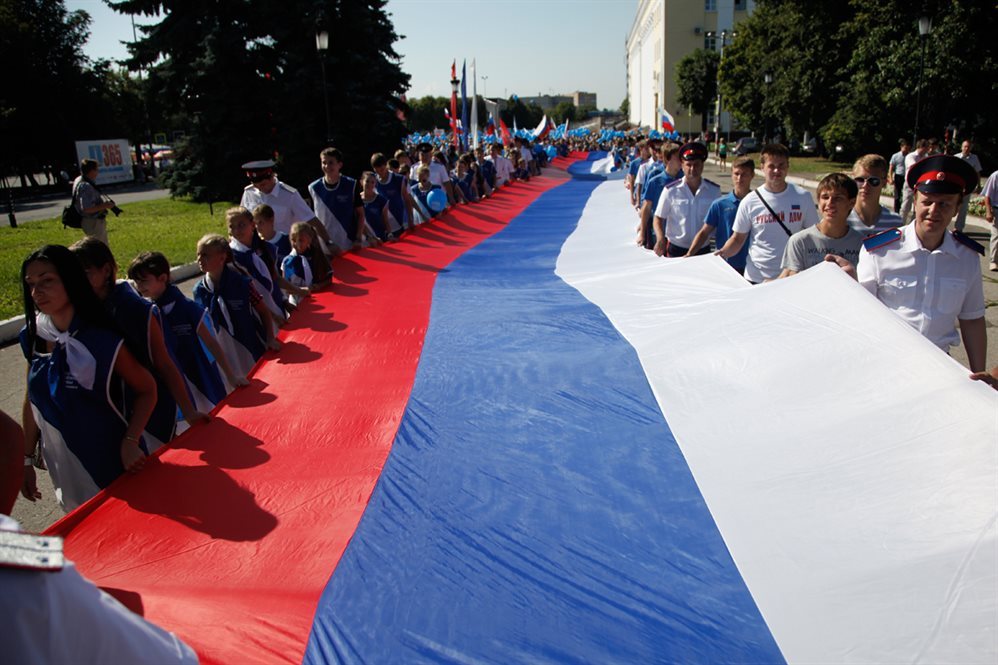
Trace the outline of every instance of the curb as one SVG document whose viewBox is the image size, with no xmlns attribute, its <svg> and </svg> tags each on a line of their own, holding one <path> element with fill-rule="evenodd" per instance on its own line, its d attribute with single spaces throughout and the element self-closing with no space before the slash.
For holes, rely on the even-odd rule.
<svg viewBox="0 0 998 665">
<path fill-rule="evenodd" d="M 0 322 L 0 344 L 6 344 L 17 339 L 21 330 L 24 326 L 24 316 L 20 315 Z M 190 263 L 171 268 L 170 274 L 172 283 L 181 283 L 201 273 L 197 263 Z"/>
</svg>

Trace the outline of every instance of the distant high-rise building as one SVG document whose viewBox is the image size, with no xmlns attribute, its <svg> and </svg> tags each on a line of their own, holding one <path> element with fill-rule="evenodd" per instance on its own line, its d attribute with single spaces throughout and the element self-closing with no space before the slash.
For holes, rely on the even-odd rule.
<svg viewBox="0 0 998 665">
<path fill-rule="evenodd" d="M 659 123 L 659 109 L 665 108 L 674 118 L 677 131 L 698 133 L 702 125 L 699 113 L 691 116 L 688 109 L 679 105 L 675 73 L 677 62 L 698 48 L 720 50 L 731 43 L 738 24 L 753 12 L 755 0 L 639 0 L 636 15 L 626 41 L 627 95 L 629 102 L 629 121 L 642 127 L 657 127 Z M 731 117 L 721 106 L 720 131 L 728 131 L 731 127 Z M 713 129 L 715 121 L 713 109 L 708 115 L 708 127 Z"/>
<path fill-rule="evenodd" d="M 529 97 L 519 97 L 524 104 L 533 104 L 538 106 L 546 111 L 551 110 L 562 103 L 572 103 L 575 107 L 588 106 L 596 107 L 596 93 L 576 91 L 571 93 L 560 95 L 540 95 Z"/>
</svg>

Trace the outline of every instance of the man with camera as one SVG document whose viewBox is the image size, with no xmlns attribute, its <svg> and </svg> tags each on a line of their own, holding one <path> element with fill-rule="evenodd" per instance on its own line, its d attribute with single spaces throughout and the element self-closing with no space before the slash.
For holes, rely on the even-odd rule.
<svg viewBox="0 0 998 665">
<path fill-rule="evenodd" d="M 116 205 L 114 201 L 102 194 L 95 184 L 99 169 L 99 163 L 92 159 L 83 159 L 80 166 L 81 175 L 75 179 L 72 186 L 73 198 L 73 204 L 82 217 L 82 229 L 86 235 L 94 237 L 108 245 L 106 222 L 107 211 L 111 211 L 117 216 L 122 212 Z"/>
</svg>

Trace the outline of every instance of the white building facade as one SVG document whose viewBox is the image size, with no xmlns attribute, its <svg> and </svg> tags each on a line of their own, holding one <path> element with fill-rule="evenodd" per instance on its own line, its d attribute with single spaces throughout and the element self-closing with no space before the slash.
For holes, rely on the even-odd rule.
<svg viewBox="0 0 998 665">
<path fill-rule="evenodd" d="M 626 40 L 627 84 L 630 123 L 647 128 L 660 128 L 661 110 L 666 110 L 674 117 L 676 130 L 682 133 L 699 133 L 701 126 L 700 114 L 691 115 L 689 109 L 679 107 L 675 73 L 677 62 L 697 48 L 710 48 L 723 53 L 723 47 L 731 43 L 738 23 L 752 13 L 755 4 L 753 0 L 639 0 L 635 18 Z M 719 129 L 724 132 L 731 130 L 730 115 L 722 110 Z M 708 116 L 708 128 L 714 128 L 714 112 Z"/>
</svg>

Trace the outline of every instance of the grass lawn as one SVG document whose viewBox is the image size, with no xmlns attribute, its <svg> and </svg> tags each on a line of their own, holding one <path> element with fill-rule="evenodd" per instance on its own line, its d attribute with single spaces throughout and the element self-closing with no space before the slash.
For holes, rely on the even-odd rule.
<svg viewBox="0 0 998 665">
<path fill-rule="evenodd" d="M 791 156 L 789 174 L 793 176 L 807 177 L 817 180 L 829 173 L 836 172 L 851 173 L 854 162 L 841 162 L 819 157 Z M 748 154 L 755 160 L 757 168 L 761 168 L 761 155 L 757 153 Z M 733 158 L 729 153 L 728 162 L 732 162 Z"/>
<path fill-rule="evenodd" d="M 214 205 L 214 216 L 210 216 L 208 205 L 181 200 L 162 199 L 125 204 L 123 215 L 117 217 L 109 216 L 108 227 L 109 242 L 118 264 L 120 277 L 124 277 L 124 271 L 132 259 L 142 251 L 161 251 L 174 266 L 191 262 L 195 259 L 197 240 L 206 233 L 214 232 L 226 235 L 224 212 L 228 205 L 220 202 Z M 46 244 L 69 245 L 83 237 L 82 230 L 62 228 L 61 220 L 53 219 L 23 223 L 17 228 L 0 228 L 0 321 L 23 313 L 22 289 L 20 283 L 20 270 L 23 259 L 36 249 Z"/>
</svg>

